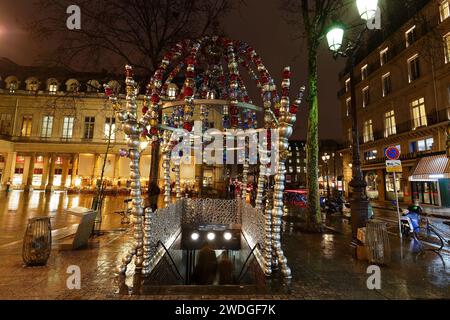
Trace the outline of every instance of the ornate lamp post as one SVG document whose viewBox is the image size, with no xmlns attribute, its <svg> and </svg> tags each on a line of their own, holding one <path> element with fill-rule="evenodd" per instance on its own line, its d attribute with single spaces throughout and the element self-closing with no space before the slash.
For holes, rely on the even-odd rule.
<svg viewBox="0 0 450 320">
<path fill-rule="evenodd" d="M 331 158 L 326 152 L 322 157 L 322 159 L 325 165 L 326 176 L 327 182 L 327 198 L 329 201 L 331 197 L 331 193 L 329 181 L 329 168 L 328 163 Z"/>
<path fill-rule="evenodd" d="M 352 179 L 348 185 L 352 187 L 351 212 L 351 218 L 353 237 L 356 237 L 358 228 L 365 227 L 368 219 L 368 208 L 369 202 L 365 192 L 367 185 L 364 179 L 361 167 L 359 134 L 357 116 L 356 94 L 355 87 L 356 83 L 355 78 L 354 71 L 356 64 L 356 55 L 361 45 L 361 39 L 367 28 L 363 28 L 355 41 L 350 41 L 346 49 L 342 50 L 343 40 L 344 39 L 345 27 L 339 24 L 334 24 L 326 34 L 329 47 L 336 58 L 340 56 L 349 58 L 350 66 L 351 115 L 352 123 Z M 375 18 L 378 8 L 378 0 L 357 0 L 356 2 L 361 19 L 369 21 Z"/>
</svg>

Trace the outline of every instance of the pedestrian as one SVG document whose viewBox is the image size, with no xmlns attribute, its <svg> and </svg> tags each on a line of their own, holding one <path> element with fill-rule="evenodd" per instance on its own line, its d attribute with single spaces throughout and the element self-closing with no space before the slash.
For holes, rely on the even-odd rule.
<svg viewBox="0 0 450 320">
<path fill-rule="evenodd" d="M 6 184 L 6 193 L 9 193 L 11 185 L 11 180 L 9 177 L 8 180 Z"/>
<path fill-rule="evenodd" d="M 210 285 L 214 284 L 217 272 L 217 258 L 214 250 L 207 243 L 199 252 L 197 265 L 194 270 L 192 279 L 193 279 L 194 284 L 201 285 Z"/>
<path fill-rule="evenodd" d="M 231 260 L 230 260 L 227 252 L 225 251 L 221 256 L 218 264 L 219 284 L 220 285 L 230 285 L 234 283 L 233 274 L 233 264 Z"/>
</svg>

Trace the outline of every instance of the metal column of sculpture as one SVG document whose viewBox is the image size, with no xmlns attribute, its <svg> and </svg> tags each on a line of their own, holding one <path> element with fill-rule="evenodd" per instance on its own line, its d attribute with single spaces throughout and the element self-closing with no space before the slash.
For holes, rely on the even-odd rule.
<svg viewBox="0 0 450 320">
<path fill-rule="evenodd" d="M 127 88 L 126 107 L 122 106 L 117 97 L 109 87 L 105 91 L 111 99 L 128 140 L 128 150 L 121 150 L 121 156 L 128 156 L 131 160 L 131 169 L 134 227 L 134 244 L 124 258 L 119 271 L 124 274 L 134 255 L 136 269 L 145 274 L 151 273 L 150 260 L 154 251 L 155 239 L 152 220 L 158 215 L 150 211 L 144 213 L 139 171 L 140 149 L 153 141 L 161 141 L 164 173 L 164 200 L 168 213 L 175 208 L 171 203 L 170 166 L 174 164 L 176 198 L 181 202 L 181 158 L 189 155 L 172 151 L 184 140 L 172 133 L 183 130 L 189 145 L 194 144 L 194 150 L 203 152 L 200 165 L 211 141 L 206 138 L 212 115 L 221 118 L 221 123 L 214 123 L 214 130 L 221 132 L 217 139 L 222 155 L 215 149 L 215 159 L 223 159 L 223 163 L 215 164 L 226 165 L 234 160 L 234 154 L 229 155 L 232 150 L 243 149 L 243 156 L 239 158 L 243 167 L 242 181 L 244 185 L 241 201 L 245 201 L 249 166 L 259 164 L 259 171 L 256 202 L 256 212 L 261 214 L 258 225 L 262 225 L 264 215 L 264 236 L 258 240 L 263 249 L 264 271 L 266 275 L 271 275 L 274 267 L 279 266 L 284 276 L 288 278 L 292 276 L 280 242 L 281 224 L 288 140 L 292 133 L 301 96 L 291 106 L 289 101 L 290 71 L 287 67 L 283 73 L 282 89 L 279 94 L 273 80 L 256 51 L 245 43 L 218 37 L 205 37 L 192 41 L 188 40 L 178 43 L 165 55 L 147 87 L 143 100 L 142 115 L 139 120 L 136 102 L 138 87 L 133 78 L 132 68 L 127 65 Z M 249 96 L 240 73 L 241 69 L 247 71 L 261 93 L 263 108 L 255 106 Z M 252 163 L 249 149 L 259 132 L 264 141 L 258 143 L 259 162 Z M 228 137 L 239 131 L 245 136 L 243 148 L 236 148 L 228 145 Z M 258 130 L 257 112 L 262 112 L 264 117 L 263 128 Z M 276 163 L 263 163 L 262 159 L 273 159 L 272 155 L 280 153 Z M 201 124 L 202 130 L 197 132 L 196 118 Z M 280 137 L 277 142 L 275 135 Z M 269 177 L 275 174 L 275 179 Z M 250 137 L 252 131 L 255 135 Z"/>
</svg>

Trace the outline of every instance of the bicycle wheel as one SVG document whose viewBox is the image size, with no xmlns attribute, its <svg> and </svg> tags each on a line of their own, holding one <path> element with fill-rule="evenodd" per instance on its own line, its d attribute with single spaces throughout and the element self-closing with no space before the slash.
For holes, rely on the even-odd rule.
<svg viewBox="0 0 450 320">
<path fill-rule="evenodd" d="M 431 250 L 437 251 L 441 251 L 444 246 L 444 241 L 443 239 L 437 231 L 430 225 L 429 226 L 422 228 L 417 232 L 416 233 L 416 238 L 420 241 L 425 244 L 431 245 L 432 249 Z"/>
</svg>

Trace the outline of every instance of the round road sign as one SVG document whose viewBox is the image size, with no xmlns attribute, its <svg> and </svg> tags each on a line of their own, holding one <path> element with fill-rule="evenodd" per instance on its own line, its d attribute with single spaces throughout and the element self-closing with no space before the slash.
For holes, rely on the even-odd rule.
<svg viewBox="0 0 450 320">
<path fill-rule="evenodd" d="M 386 153 L 385 154 L 388 159 L 393 160 L 398 160 L 400 156 L 400 150 L 396 147 L 390 147 L 386 149 Z"/>
</svg>

